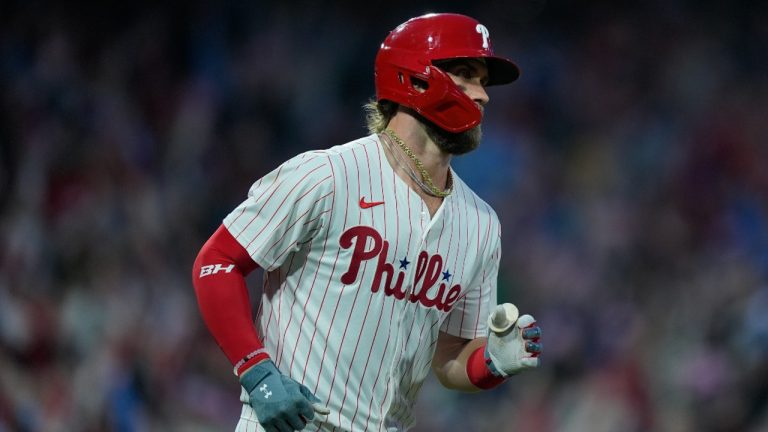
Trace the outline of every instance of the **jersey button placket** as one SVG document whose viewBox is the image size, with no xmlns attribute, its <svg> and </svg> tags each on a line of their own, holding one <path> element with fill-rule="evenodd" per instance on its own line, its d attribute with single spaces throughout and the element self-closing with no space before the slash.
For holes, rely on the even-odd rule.
<svg viewBox="0 0 768 432">
<path fill-rule="evenodd" d="M 396 349 L 389 369 L 390 381 L 392 384 L 392 400 L 400 396 L 399 385 L 401 377 L 398 372 L 398 368 L 403 361 L 404 354 L 406 351 L 402 345 L 408 338 L 410 321 L 412 311 L 410 307 L 412 304 L 409 299 L 415 289 L 414 282 L 418 255 L 425 248 L 425 235 L 426 233 L 424 216 L 426 213 L 422 211 L 419 218 L 421 223 L 415 225 L 420 232 L 417 237 L 419 241 L 407 251 L 407 257 L 412 257 L 412 263 L 408 267 L 404 279 L 406 285 L 404 291 L 405 297 L 400 303 L 399 311 L 396 317 L 399 323 L 398 330 L 395 337 Z"/>
</svg>

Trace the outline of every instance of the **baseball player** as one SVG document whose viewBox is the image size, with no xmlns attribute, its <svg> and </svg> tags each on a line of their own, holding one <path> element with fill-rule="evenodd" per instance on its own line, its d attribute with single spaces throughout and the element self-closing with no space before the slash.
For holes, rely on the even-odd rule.
<svg viewBox="0 0 768 432">
<path fill-rule="evenodd" d="M 443 386 L 465 392 L 493 388 L 513 375 L 538 365 L 541 331 L 531 315 L 519 316 L 513 304 L 496 305 L 496 283 L 500 257 L 500 223 L 494 211 L 473 192 L 450 167 L 452 156 L 473 150 L 479 145 L 481 117 L 488 98 L 484 87 L 512 82 L 520 75 L 515 63 L 494 55 L 488 29 L 471 17 L 455 14 L 430 14 L 410 19 L 389 33 L 379 50 L 375 62 L 376 99 L 367 105 L 370 135 L 326 150 L 312 151 L 296 156 L 254 183 L 245 200 L 232 211 L 202 248 L 194 264 L 192 277 L 203 320 L 233 365 L 242 387 L 243 409 L 236 431 L 405 431 L 415 424 L 413 409 L 417 395 L 431 368 Z M 244 277 L 258 266 L 264 269 L 263 291 L 255 327 Z"/>
</svg>

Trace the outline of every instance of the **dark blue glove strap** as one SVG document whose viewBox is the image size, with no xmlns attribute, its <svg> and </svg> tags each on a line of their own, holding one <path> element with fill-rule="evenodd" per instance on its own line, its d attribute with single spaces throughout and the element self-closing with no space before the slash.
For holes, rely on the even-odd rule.
<svg viewBox="0 0 768 432">
<path fill-rule="evenodd" d="M 487 367 L 491 373 L 495 376 L 500 377 L 504 377 L 504 376 L 496 367 L 493 363 L 491 359 L 488 351 L 487 344 L 484 350 L 484 359 Z"/>
</svg>

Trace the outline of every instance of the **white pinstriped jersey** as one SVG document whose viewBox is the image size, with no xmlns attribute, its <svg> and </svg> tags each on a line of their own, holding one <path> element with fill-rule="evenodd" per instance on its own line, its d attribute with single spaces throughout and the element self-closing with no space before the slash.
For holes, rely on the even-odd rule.
<svg viewBox="0 0 768 432">
<path fill-rule="evenodd" d="M 224 219 L 224 225 L 265 271 L 264 292 L 256 321 L 265 346 L 280 370 L 313 391 L 332 412 L 311 422 L 305 430 L 380 431 L 405 430 L 414 424 L 412 409 L 419 390 L 429 371 L 439 331 L 469 339 L 486 335 L 486 318 L 496 303 L 496 282 L 500 253 L 500 228 L 496 213 L 453 172 L 454 189 L 432 218 L 423 200 L 392 169 L 375 134 L 329 149 L 304 153 L 288 161 L 253 185 L 246 200 Z M 246 404 L 242 417 L 255 419 L 252 409 Z M 247 421 L 242 419 L 238 430 L 246 430 Z"/>
</svg>

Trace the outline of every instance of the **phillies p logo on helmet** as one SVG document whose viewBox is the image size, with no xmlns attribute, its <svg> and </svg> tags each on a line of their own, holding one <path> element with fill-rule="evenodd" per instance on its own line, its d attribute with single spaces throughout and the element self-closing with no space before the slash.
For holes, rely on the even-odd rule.
<svg viewBox="0 0 768 432">
<path fill-rule="evenodd" d="M 482 45 L 484 49 L 489 49 L 489 32 L 487 28 L 483 25 L 479 23 L 476 27 L 476 31 L 481 34 L 483 41 Z"/>
</svg>

